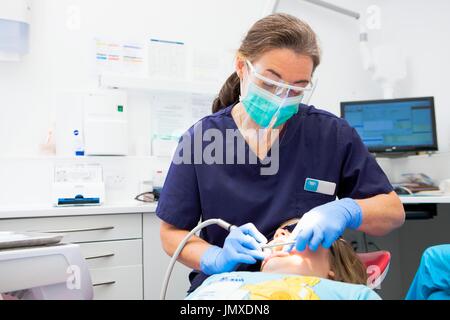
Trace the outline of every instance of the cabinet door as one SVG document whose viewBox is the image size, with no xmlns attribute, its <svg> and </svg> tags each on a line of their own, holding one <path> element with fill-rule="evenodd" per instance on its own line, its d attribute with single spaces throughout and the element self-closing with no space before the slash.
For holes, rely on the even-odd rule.
<svg viewBox="0 0 450 320">
<path fill-rule="evenodd" d="M 154 214 L 143 214 L 143 248 L 144 270 L 144 299 L 157 300 L 160 296 L 160 292 L 166 271 L 169 264 L 170 258 L 163 250 L 160 238 L 160 219 Z M 183 299 L 186 295 L 189 285 L 188 275 L 191 270 L 180 263 L 176 263 L 169 284 L 166 299 Z"/>
<path fill-rule="evenodd" d="M 102 242 L 83 243 L 79 245 L 82 255 L 86 260 L 89 270 L 97 269 L 128 266 L 133 265 L 142 265 L 142 239 L 137 239 L 133 240 L 112 241 Z"/>
<path fill-rule="evenodd" d="M 99 300 L 122 299 L 143 299 L 142 266 L 142 239 L 113 241 L 85 243 L 79 245 L 83 256 L 87 261 L 94 288 L 94 299 Z"/>
<path fill-rule="evenodd" d="M 143 299 L 142 265 L 135 265 L 133 266 L 115 267 L 111 268 L 95 269 L 90 270 L 94 289 L 94 300 L 139 300 Z"/>
<path fill-rule="evenodd" d="M 42 218 L 12 219 L 5 219 L 0 221 L 0 231 L 26 231 L 53 232 L 65 234 L 62 242 L 76 243 L 111 240 L 133 239 L 142 238 L 142 214 L 118 214 L 116 215 L 103 215 L 73 216 Z"/>
</svg>

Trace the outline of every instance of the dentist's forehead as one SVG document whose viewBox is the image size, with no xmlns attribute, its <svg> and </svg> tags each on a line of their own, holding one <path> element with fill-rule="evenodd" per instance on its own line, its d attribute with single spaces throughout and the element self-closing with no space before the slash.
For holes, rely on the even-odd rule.
<svg viewBox="0 0 450 320">
<path fill-rule="evenodd" d="M 285 81 L 294 84 L 298 84 L 310 81 L 313 71 L 313 62 L 311 57 L 297 53 L 290 49 L 273 49 L 263 54 L 254 64 L 259 66 L 261 70 L 257 70 L 261 72 L 270 70 L 274 71 Z"/>
</svg>

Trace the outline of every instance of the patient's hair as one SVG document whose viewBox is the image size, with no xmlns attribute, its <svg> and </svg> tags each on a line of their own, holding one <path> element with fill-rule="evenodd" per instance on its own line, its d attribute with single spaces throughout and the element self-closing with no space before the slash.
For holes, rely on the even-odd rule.
<svg viewBox="0 0 450 320">
<path fill-rule="evenodd" d="M 358 284 L 367 284 L 367 276 L 366 269 L 364 265 L 358 257 L 354 250 L 343 238 L 339 238 L 338 240 L 334 242 L 330 249 L 330 258 L 329 258 L 331 270 L 335 273 L 333 280 L 349 283 Z"/>
</svg>

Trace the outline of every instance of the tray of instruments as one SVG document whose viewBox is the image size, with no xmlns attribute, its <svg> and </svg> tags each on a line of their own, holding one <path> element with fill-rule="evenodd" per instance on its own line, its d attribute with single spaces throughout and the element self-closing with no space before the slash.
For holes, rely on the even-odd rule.
<svg viewBox="0 0 450 320">
<path fill-rule="evenodd" d="M 4 249 L 8 249 L 22 247 L 39 246 L 56 244 L 60 242 L 65 234 L 53 233 L 24 232 L 4 231 L 0 231 L 0 250 Z"/>
</svg>

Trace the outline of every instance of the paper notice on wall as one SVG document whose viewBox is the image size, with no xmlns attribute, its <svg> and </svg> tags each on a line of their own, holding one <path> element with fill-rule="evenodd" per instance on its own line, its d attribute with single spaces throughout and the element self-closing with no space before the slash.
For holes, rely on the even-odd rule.
<svg viewBox="0 0 450 320">
<path fill-rule="evenodd" d="M 187 102 L 189 95 L 185 93 L 160 93 L 160 94 L 153 96 L 151 103 L 152 112 L 152 129 L 153 133 L 152 138 L 152 154 L 155 156 L 171 156 L 182 134 L 188 129 L 189 125 L 187 119 L 189 116 L 189 110 Z"/>
<path fill-rule="evenodd" d="M 95 38 L 94 42 L 95 46 L 95 57 L 96 71 L 100 74 L 108 73 L 126 75 L 142 76 L 146 74 L 145 61 L 145 47 L 142 43 L 119 41 L 115 41 L 108 39 Z"/>
<path fill-rule="evenodd" d="M 152 154 L 155 156 L 166 156 L 171 157 L 182 135 L 193 125 L 202 118 L 211 113 L 211 107 L 214 97 L 210 95 L 186 93 L 180 93 L 172 92 L 170 93 L 160 93 L 152 98 L 152 146 Z"/>
<path fill-rule="evenodd" d="M 168 79 L 172 80 L 183 81 L 187 79 L 187 60 L 188 58 L 186 46 L 182 41 L 173 41 L 157 39 L 150 39 L 148 47 L 148 75 L 153 78 L 160 79 Z"/>
<path fill-rule="evenodd" d="M 190 58 L 190 79 L 195 82 L 208 83 L 217 83 L 219 78 L 222 74 L 223 67 L 221 62 L 221 58 L 222 54 L 219 50 L 208 49 L 202 48 L 192 48 Z"/>
<path fill-rule="evenodd" d="M 211 95 L 202 94 L 198 94 L 192 93 L 194 94 L 190 94 L 190 102 L 191 118 L 192 124 L 193 124 L 201 119 L 206 116 L 212 113 L 212 104 L 215 97 Z"/>
<path fill-rule="evenodd" d="M 155 103 L 152 110 L 152 114 L 154 121 L 154 136 L 162 139 L 173 140 L 178 140 L 187 129 L 189 124 L 187 120 L 189 116 L 189 112 L 186 101 L 188 97 L 186 94 L 174 94 L 170 96 L 162 95 L 155 99 Z"/>
</svg>

